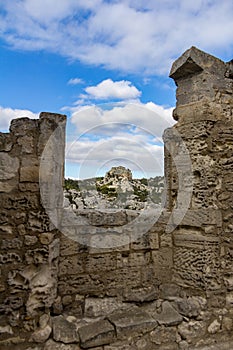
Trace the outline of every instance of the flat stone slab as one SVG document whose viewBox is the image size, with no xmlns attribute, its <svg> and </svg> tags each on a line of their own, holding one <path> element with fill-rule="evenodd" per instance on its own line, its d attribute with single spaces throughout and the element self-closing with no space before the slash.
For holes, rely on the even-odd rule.
<svg viewBox="0 0 233 350">
<path fill-rule="evenodd" d="M 127 334 L 132 335 L 132 333 L 138 332 L 149 331 L 157 327 L 158 324 L 154 318 L 153 318 L 147 313 L 138 309 L 132 309 L 134 310 L 130 310 L 116 313 L 108 317 L 108 318 L 112 324 L 116 327 L 117 334 L 118 336 L 127 335 Z"/>
<path fill-rule="evenodd" d="M 108 344 L 112 342 L 114 340 L 115 336 L 115 330 L 112 324 L 107 320 L 99 320 L 99 321 L 80 327 L 78 330 L 81 342 L 81 345 L 84 349 Z"/>
<path fill-rule="evenodd" d="M 155 320 L 157 320 L 160 325 L 171 326 L 175 326 L 179 324 L 183 321 L 183 317 L 176 311 L 168 301 L 165 301 L 162 305 L 162 312 L 160 313 L 155 313 L 153 316 Z"/>
<path fill-rule="evenodd" d="M 53 332 L 53 336 L 54 340 L 65 343 L 66 344 L 79 342 L 79 336 L 77 330 L 77 328 L 75 324 L 67 321 L 64 317 L 60 315 L 61 316 L 57 316 L 52 319 Z"/>
</svg>

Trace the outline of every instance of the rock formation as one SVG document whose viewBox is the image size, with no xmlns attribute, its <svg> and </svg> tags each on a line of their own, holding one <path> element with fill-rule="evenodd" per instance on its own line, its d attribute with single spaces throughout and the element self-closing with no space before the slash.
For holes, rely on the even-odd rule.
<svg viewBox="0 0 233 350">
<path fill-rule="evenodd" d="M 74 209 L 122 209 L 141 210 L 145 208 L 156 208 L 161 206 L 162 196 L 164 188 L 164 178 L 160 176 L 148 179 L 132 179 L 132 171 L 121 166 L 111 168 L 103 177 L 81 180 L 73 180 L 69 179 L 65 180 L 64 203 L 65 207 L 71 207 Z"/>
<path fill-rule="evenodd" d="M 232 238 L 233 224 L 233 116 L 232 112 L 233 95 L 232 63 L 226 63 L 193 47 L 188 50 L 173 64 L 170 75 L 175 80 L 177 87 L 177 104 L 173 114 L 178 124 L 164 132 L 165 154 L 165 173 L 167 189 L 166 207 L 158 216 L 155 210 L 149 211 L 115 210 L 114 214 L 108 211 L 88 210 L 77 214 L 63 207 L 63 184 L 65 124 L 65 116 L 47 113 L 42 113 L 39 120 L 19 119 L 12 121 L 9 134 L 0 134 L 0 273 L 0 349 L 21 350 L 77 350 L 81 349 L 110 350 L 122 349 L 129 350 L 177 350 L 186 349 L 213 350 L 233 348 L 233 244 Z"/>
</svg>

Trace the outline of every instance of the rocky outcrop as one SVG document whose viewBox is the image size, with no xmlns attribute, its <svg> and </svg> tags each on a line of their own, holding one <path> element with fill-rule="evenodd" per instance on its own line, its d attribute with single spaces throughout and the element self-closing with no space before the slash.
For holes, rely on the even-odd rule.
<svg viewBox="0 0 233 350">
<path fill-rule="evenodd" d="M 105 176 L 92 179 L 80 180 L 73 180 L 69 179 L 65 180 L 64 205 L 73 209 L 120 209 L 141 210 L 147 208 L 157 208 L 161 206 L 162 199 L 164 188 L 164 177 L 160 176 L 148 179 L 133 179 L 131 171 L 121 166 L 117 167 L 114 167 L 107 172 Z"/>
</svg>

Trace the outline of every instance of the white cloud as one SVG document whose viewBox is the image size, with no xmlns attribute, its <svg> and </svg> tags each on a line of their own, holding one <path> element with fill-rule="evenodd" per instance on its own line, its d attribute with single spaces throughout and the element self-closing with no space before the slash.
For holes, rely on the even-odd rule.
<svg viewBox="0 0 233 350">
<path fill-rule="evenodd" d="M 31 119 L 37 119 L 39 116 L 39 114 L 36 114 L 28 110 L 13 109 L 9 108 L 5 108 L 0 106 L 0 130 L 4 132 L 7 132 L 9 129 L 10 124 L 11 120 L 19 118 L 27 117 Z"/>
<path fill-rule="evenodd" d="M 72 78 L 68 81 L 68 85 L 76 85 L 83 84 L 84 83 L 83 79 L 79 78 Z"/>
<path fill-rule="evenodd" d="M 73 143 L 67 145 L 67 149 L 66 156 L 67 162 L 71 162 L 79 164 L 77 167 L 79 170 L 78 178 L 93 177 L 97 175 L 102 167 L 104 172 L 111 168 L 111 166 L 123 165 L 135 172 L 141 172 L 142 176 L 149 177 L 154 175 L 163 173 L 163 144 L 157 145 L 148 144 L 136 136 L 138 135 L 129 135 L 125 134 L 124 136 L 114 136 L 110 138 L 99 141 L 80 139 Z M 87 174 L 87 169 L 89 170 L 89 174 Z"/>
<path fill-rule="evenodd" d="M 114 131 L 115 135 L 119 129 L 119 124 L 128 125 L 132 128 L 140 128 L 149 132 L 158 137 L 161 137 L 164 129 L 174 124 L 174 121 L 172 117 L 172 112 L 173 108 L 165 108 L 162 106 L 157 105 L 152 102 L 149 102 L 145 104 L 139 102 L 131 103 L 127 102 L 123 104 L 106 104 L 94 106 L 85 106 L 73 108 L 72 112 L 71 121 L 76 127 L 79 134 L 86 133 L 91 134 L 95 134 L 96 132 L 95 128 L 98 128 L 98 133 L 108 136 Z"/>
<path fill-rule="evenodd" d="M 0 3 L 0 37 L 16 48 L 31 50 L 43 49 L 58 53 L 69 58 L 76 59 L 88 64 L 101 65 L 109 69 L 114 69 L 126 72 L 139 72 L 167 74 L 173 60 L 189 47 L 195 45 L 211 53 L 225 56 L 229 60 L 233 45 L 232 26 L 233 4 L 232 0 L 217 1 L 199 0 L 192 2 L 185 0 L 149 0 L 145 1 L 139 0 L 119 0 L 111 2 L 102 0 L 90 0 L 86 1 L 76 0 L 49 0 L 45 3 L 40 0 L 13 0 Z"/>
<path fill-rule="evenodd" d="M 99 85 L 87 87 L 85 90 L 86 92 L 89 96 L 88 97 L 96 99 L 102 99 L 104 100 L 113 98 L 114 99 L 118 99 L 122 100 L 129 99 L 135 99 L 139 97 L 140 97 L 141 93 L 135 86 L 133 86 L 131 82 L 123 80 L 121 81 L 115 81 L 115 82 L 110 79 L 106 79 L 98 84 Z"/>
<path fill-rule="evenodd" d="M 172 108 L 167 109 L 152 102 L 145 104 L 139 102 L 135 103 L 130 103 L 126 102 L 125 104 L 90 106 L 84 106 L 74 109 L 70 120 L 71 125 L 68 124 L 68 138 L 75 141 L 67 143 L 67 162 L 71 162 L 76 163 L 80 173 L 78 177 L 89 177 L 97 175 L 101 167 L 107 169 L 114 165 L 121 165 L 128 166 L 131 170 L 142 173 L 146 176 L 150 176 L 163 173 L 163 149 L 162 136 L 164 129 L 171 127 L 174 123 L 172 116 Z M 89 173 L 86 172 L 88 168 Z"/>
</svg>

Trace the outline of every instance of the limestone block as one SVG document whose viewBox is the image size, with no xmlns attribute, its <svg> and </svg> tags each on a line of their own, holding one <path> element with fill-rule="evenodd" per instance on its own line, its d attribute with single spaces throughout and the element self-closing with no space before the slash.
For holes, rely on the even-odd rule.
<svg viewBox="0 0 233 350">
<path fill-rule="evenodd" d="M 88 214 L 88 218 L 90 225 L 97 226 L 119 226 L 126 225 L 128 220 L 127 221 L 127 216 L 125 211 L 119 211 L 112 213 L 100 211 L 96 211 L 91 212 Z"/>
<path fill-rule="evenodd" d="M 8 253 L 4 254 L 0 254 L 0 264 L 9 264 L 7 263 L 13 264 L 17 264 L 21 262 L 22 260 L 20 256 L 18 254 L 14 253 Z"/>
<path fill-rule="evenodd" d="M 161 313 L 155 313 L 153 316 L 155 320 L 157 320 L 160 325 L 173 326 L 180 324 L 183 320 L 183 318 L 172 306 L 168 301 L 165 301 L 162 305 L 162 309 Z"/>
<path fill-rule="evenodd" d="M 49 253 L 47 248 L 38 248 L 31 250 L 31 249 L 26 251 L 25 255 L 25 259 L 28 264 L 44 264 L 48 262 Z"/>
<path fill-rule="evenodd" d="M 18 118 L 11 121 L 10 130 L 15 136 L 24 136 L 28 134 L 32 134 L 36 131 L 37 131 L 38 124 L 38 120 L 30 119 L 26 117 L 22 117 L 24 118 Z"/>
<path fill-rule="evenodd" d="M 105 253 L 107 254 L 89 255 L 82 261 L 84 261 L 85 271 L 90 273 L 90 272 L 96 271 L 101 271 L 112 270 L 116 269 L 117 265 L 116 256 L 114 253 Z"/>
<path fill-rule="evenodd" d="M 19 336 L 15 336 L 15 337 L 8 338 L 4 340 L 1 340 L 0 343 L 0 348 L 2 347 L 3 349 L 7 348 L 8 349 L 13 349 L 13 347 L 15 344 L 18 348 L 19 344 L 24 344 L 26 341 L 26 339 Z"/>
<path fill-rule="evenodd" d="M 151 233 L 149 232 L 146 233 L 140 237 L 139 238 L 135 240 L 135 233 L 133 231 L 130 236 L 131 240 L 130 247 L 132 250 L 137 250 L 150 249 L 150 243 L 155 243 L 156 245 L 156 238 L 157 238 L 156 234 L 152 241 L 150 241 L 150 237 Z M 137 238 L 137 235 L 136 237 Z"/>
<path fill-rule="evenodd" d="M 23 182 L 30 182 L 35 183 L 39 181 L 39 167 L 35 165 L 31 165 L 33 166 L 25 166 L 20 168 L 20 181 Z"/>
<path fill-rule="evenodd" d="M 170 327 L 160 326 L 151 332 L 150 333 L 150 339 L 152 343 L 157 345 L 173 343 L 173 345 L 176 341 L 177 337 L 177 331 L 176 327 Z"/>
<path fill-rule="evenodd" d="M 11 235 L 13 232 L 13 227 L 9 225 L 2 225 L 0 226 L 0 230 L 1 234 L 3 232 L 4 234 Z"/>
<path fill-rule="evenodd" d="M 222 320 L 222 327 L 223 331 L 232 331 L 233 329 L 233 319 L 229 317 L 224 316 Z"/>
<path fill-rule="evenodd" d="M 221 322 L 220 324 L 219 320 L 215 319 L 208 327 L 208 333 L 213 334 L 218 333 L 220 331 L 221 327 Z"/>
<path fill-rule="evenodd" d="M 34 147 L 34 141 L 32 136 L 28 136 L 24 135 L 26 136 L 20 137 L 18 138 L 17 142 L 22 148 L 21 152 L 24 153 L 29 154 L 33 153 Z"/>
<path fill-rule="evenodd" d="M 190 342 L 194 339 L 197 338 L 202 338 L 205 336 L 206 330 L 206 325 L 204 321 L 197 321 L 191 320 L 193 321 L 186 322 L 182 322 L 178 327 L 178 331 L 182 338 L 187 341 Z"/>
<path fill-rule="evenodd" d="M 139 288 L 133 289 L 129 289 L 124 291 L 123 297 L 124 301 L 131 302 L 135 302 L 139 303 L 146 302 L 154 301 L 154 300 L 158 299 L 159 294 L 158 287 L 156 287 L 152 285 L 153 286 Z"/>
<path fill-rule="evenodd" d="M 52 329 L 50 326 L 51 325 L 46 325 L 45 328 L 39 329 L 35 331 L 32 335 L 30 340 L 35 342 L 38 343 L 44 343 L 49 337 L 51 333 Z"/>
<path fill-rule="evenodd" d="M 15 189 L 16 187 L 17 189 L 17 185 L 18 185 L 16 181 L 4 182 L 1 181 L 0 184 L 0 192 L 3 192 L 8 193 Z"/>
<path fill-rule="evenodd" d="M 110 345 L 106 345 L 104 348 L 104 350 L 120 350 L 118 349 L 123 350 L 138 350 L 138 348 L 137 347 L 133 345 L 129 345 L 128 342 L 130 341 L 126 340 L 128 341 L 120 341 L 114 342 L 114 343 Z"/>
<path fill-rule="evenodd" d="M 1 133 L 0 131 L 0 149 L 1 153 L 3 151 L 7 152 L 11 151 L 11 150 L 13 146 L 13 141 L 10 134 Z"/>
<path fill-rule="evenodd" d="M 19 167 L 19 159 L 15 157 L 12 157 L 6 153 L 2 153 L 4 152 L 0 153 L 0 179 L 3 180 L 9 180 L 15 177 L 17 174 Z"/>
<path fill-rule="evenodd" d="M 59 341 L 65 343 L 65 344 L 74 343 L 79 343 L 79 336 L 77 330 L 77 328 L 75 324 L 71 322 L 68 322 L 64 317 L 60 315 L 60 316 L 53 317 L 52 321 L 53 333 L 53 337 L 55 341 Z"/>
<path fill-rule="evenodd" d="M 181 292 L 181 287 L 178 286 L 178 285 L 171 283 L 164 283 L 160 285 L 160 298 L 163 299 L 168 300 L 172 300 L 176 299 L 176 298 L 181 296 L 182 290 Z"/>
<path fill-rule="evenodd" d="M 8 325 L 9 326 L 1 326 L 0 329 L 0 334 L 11 334 L 12 336 L 13 332 L 12 328 Z"/>
<path fill-rule="evenodd" d="M 39 192 L 39 184 L 37 183 L 19 183 L 19 190 L 23 192 L 28 192 L 26 191 L 33 192 Z"/>
<path fill-rule="evenodd" d="M 38 238 L 35 236 L 25 235 L 24 238 L 24 243 L 26 246 L 30 246 L 36 244 L 38 242 Z"/>
<path fill-rule="evenodd" d="M 21 248 L 23 244 L 21 240 L 22 239 L 15 238 L 10 240 L 7 239 L 2 241 L 2 243 L 1 248 L 4 249 L 19 249 Z"/>
<path fill-rule="evenodd" d="M 47 245 L 51 243 L 54 237 L 54 234 L 50 232 L 46 232 L 41 234 L 40 233 L 39 239 L 42 244 Z"/>
<path fill-rule="evenodd" d="M 189 318 L 196 317 L 200 314 L 201 310 L 201 306 L 198 301 L 197 299 L 193 299 L 192 297 L 188 298 L 177 298 L 174 300 L 177 307 L 178 312 L 182 315 Z"/>
<path fill-rule="evenodd" d="M 58 342 L 56 342 L 51 339 L 45 343 L 44 350 L 80 350 L 80 348 L 78 344 L 66 344 Z"/>
<path fill-rule="evenodd" d="M 78 331 L 80 336 L 81 344 L 82 348 L 87 349 L 85 348 L 95 347 L 111 343 L 114 340 L 115 336 L 115 331 L 113 326 L 109 321 L 105 320 L 99 320 L 101 321 L 94 322 L 88 325 L 79 328 Z"/>
<path fill-rule="evenodd" d="M 119 338 L 131 335 L 136 333 L 148 332 L 152 330 L 157 327 L 158 324 L 156 320 L 149 315 L 149 314 L 145 312 L 140 310 L 139 308 L 137 309 L 133 309 L 122 312 L 118 312 L 114 313 L 110 316 L 108 316 L 108 318 L 112 324 L 116 327 L 117 335 Z"/>
<path fill-rule="evenodd" d="M 59 276 L 66 275 L 70 275 L 79 274 L 84 272 L 83 262 L 82 260 L 82 256 L 78 255 L 70 256 L 61 257 L 59 260 Z"/>
<path fill-rule="evenodd" d="M 107 298 L 86 298 L 85 301 L 85 312 L 84 310 L 85 317 L 95 317 L 106 316 L 117 310 L 123 309 L 127 309 L 129 306 L 125 303 L 123 303 L 115 298 L 109 297 Z"/>
<path fill-rule="evenodd" d="M 227 292 L 226 299 L 226 306 L 231 308 L 233 305 L 233 291 L 228 293 Z"/>
</svg>

